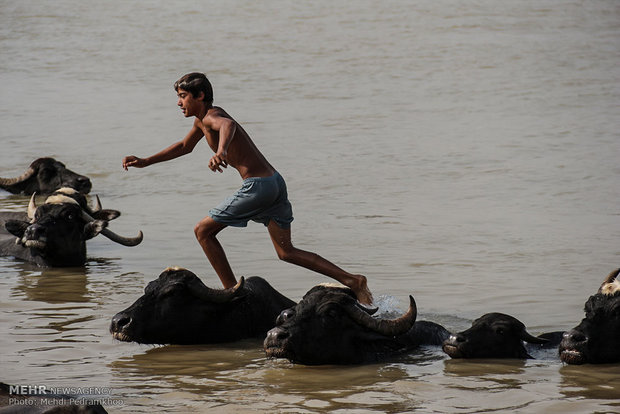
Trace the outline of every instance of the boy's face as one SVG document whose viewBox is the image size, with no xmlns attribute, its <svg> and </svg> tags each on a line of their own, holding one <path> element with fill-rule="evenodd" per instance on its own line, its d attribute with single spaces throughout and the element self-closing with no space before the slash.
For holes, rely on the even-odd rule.
<svg viewBox="0 0 620 414">
<path fill-rule="evenodd" d="M 177 104 L 181 109 L 185 117 L 198 116 L 204 109 L 205 104 L 203 100 L 204 98 L 204 93 L 200 92 L 198 96 L 195 97 L 189 92 L 180 88 L 179 88 L 177 92 L 178 100 Z"/>
</svg>

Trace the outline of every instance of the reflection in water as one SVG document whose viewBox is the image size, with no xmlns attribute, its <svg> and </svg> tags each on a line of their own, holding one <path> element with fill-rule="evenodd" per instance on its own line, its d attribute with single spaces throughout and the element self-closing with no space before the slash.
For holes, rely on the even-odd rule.
<svg viewBox="0 0 620 414">
<path fill-rule="evenodd" d="M 474 360 L 454 359 L 448 359 L 444 361 L 444 371 L 446 375 L 466 378 L 471 381 L 459 381 L 455 387 L 462 387 L 466 389 L 476 389 L 487 390 L 511 389 L 520 388 L 524 381 L 516 375 L 523 374 L 526 364 L 525 360 L 511 359 L 478 359 Z"/>
<path fill-rule="evenodd" d="M 562 386 L 561 393 L 567 397 L 576 397 L 610 401 L 610 406 L 615 407 L 616 412 L 620 412 L 620 366 L 617 364 L 605 364 L 603 365 L 587 365 L 577 366 L 565 365 L 560 368 L 561 382 Z"/>
<path fill-rule="evenodd" d="M 205 399 L 208 405 L 234 407 L 255 407 L 257 394 L 261 396 L 263 409 L 281 409 L 294 402 L 296 406 L 336 409 L 367 406 L 368 409 L 390 406 L 397 411 L 411 404 L 397 395 L 385 392 L 386 384 L 407 379 L 408 375 L 405 368 L 396 364 L 387 365 L 381 364 L 357 366 L 311 366 L 295 365 L 283 360 L 266 360 L 261 340 L 247 340 L 231 344 L 195 346 L 184 346 L 178 345 L 151 347 L 145 351 L 113 361 L 109 366 L 119 382 L 132 382 L 134 388 L 140 389 L 142 397 L 157 398 L 158 405 L 162 403 L 162 397 L 174 399 L 181 390 L 183 399 L 201 401 L 201 407 L 205 407 Z"/>
<path fill-rule="evenodd" d="M 18 284 L 11 289 L 12 295 L 18 297 L 23 294 L 27 300 L 38 301 L 50 303 L 67 303 L 72 302 L 81 303 L 90 301 L 90 296 L 87 287 L 87 279 L 85 268 L 80 267 L 76 268 L 64 268 L 44 269 L 36 271 L 25 269 L 19 272 Z"/>
<path fill-rule="evenodd" d="M 14 265 L 19 275 L 17 283 L 11 290 L 12 296 L 17 297 L 24 295 L 27 300 L 44 302 L 52 304 L 59 303 L 82 303 L 92 301 L 94 297 L 87 286 L 88 279 L 87 275 L 95 273 L 110 273 L 119 268 L 116 262 L 120 259 L 106 259 L 97 258 L 89 259 L 85 266 L 81 267 L 59 268 L 42 268 L 26 263 L 18 263 Z"/>
</svg>

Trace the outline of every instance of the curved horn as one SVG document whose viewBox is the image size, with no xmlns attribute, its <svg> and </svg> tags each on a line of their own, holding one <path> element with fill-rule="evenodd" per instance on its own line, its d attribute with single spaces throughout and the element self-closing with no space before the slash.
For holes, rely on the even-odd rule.
<svg viewBox="0 0 620 414">
<path fill-rule="evenodd" d="M 538 337 L 536 337 L 530 334 L 524 329 L 523 329 L 519 338 L 526 342 L 534 344 L 544 344 L 550 341 L 549 340 L 549 339 Z"/>
<path fill-rule="evenodd" d="M 620 273 L 620 268 L 618 269 L 616 269 L 609 274 L 606 278 L 602 285 L 604 285 L 608 283 L 612 283 L 617 277 Z"/>
<path fill-rule="evenodd" d="M 0 186 L 9 186 L 26 180 L 32 176 L 35 172 L 36 171 L 32 168 L 28 168 L 25 173 L 18 177 L 12 178 L 0 178 Z"/>
<path fill-rule="evenodd" d="M 143 234 L 140 230 L 138 236 L 134 237 L 129 237 L 121 236 L 115 233 L 107 228 L 104 228 L 100 233 L 109 239 L 117 243 L 121 244 L 125 246 L 135 246 L 141 243 L 143 239 Z M 95 219 L 89 215 L 89 214 L 82 210 L 82 217 L 85 221 L 90 222 L 96 221 Z"/>
<path fill-rule="evenodd" d="M 409 330 L 414 325 L 417 315 L 417 307 L 414 299 L 410 294 L 410 305 L 408 311 L 402 316 L 396 319 L 391 320 L 374 318 L 357 306 L 347 307 L 347 312 L 351 318 L 361 325 L 381 334 L 388 336 L 394 336 L 403 334 Z"/>
<path fill-rule="evenodd" d="M 362 310 L 370 315 L 374 315 L 379 309 L 378 307 L 367 307 L 362 305 L 358 302 L 356 302 L 356 306 L 357 306 Z"/>
<path fill-rule="evenodd" d="M 607 294 L 610 293 L 615 290 L 612 284 L 613 284 L 615 280 L 617 285 L 618 283 L 617 277 L 620 275 L 620 268 L 616 269 L 609 274 L 605 280 L 601 285 L 598 291 L 599 293 L 603 293 Z"/>
<path fill-rule="evenodd" d="M 95 195 L 96 201 L 95 205 L 92 209 L 93 213 L 96 213 L 101 211 L 102 209 L 102 207 L 99 196 L 97 195 Z"/>
<path fill-rule="evenodd" d="M 230 288 L 220 289 L 213 289 L 208 287 L 201 283 L 199 285 L 195 285 L 194 293 L 201 299 L 214 303 L 225 303 L 230 301 L 236 297 L 242 292 L 245 282 L 245 278 L 242 276 L 239 281 L 236 285 Z M 200 279 L 196 278 L 197 283 Z"/>
<path fill-rule="evenodd" d="M 29 202 L 27 213 L 29 219 L 34 220 L 35 214 L 35 212 L 37 208 L 35 199 L 36 193 L 37 192 L 34 192 L 31 197 L 31 198 Z"/>
</svg>

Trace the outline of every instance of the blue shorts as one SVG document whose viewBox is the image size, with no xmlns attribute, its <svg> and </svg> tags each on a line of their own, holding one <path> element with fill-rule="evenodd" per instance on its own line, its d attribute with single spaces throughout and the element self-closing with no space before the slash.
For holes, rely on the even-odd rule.
<svg viewBox="0 0 620 414">
<path fill-rule="evenodd" d="M 245 179 L 240 189 L 217 206 L 209 211 L 208 215 L 216 222 L 230 226 L 239 227 L 246 227 L 249 220 L 261 223 L 267 226 L 272 219 L 278 226 L 284 229 L 290 228 L 290 224 L 293 220 L 292 207 L 288 199 L 286 184 L 282 176 L 277 172 L 270 177 L 253 177 Z"/>
</svg>

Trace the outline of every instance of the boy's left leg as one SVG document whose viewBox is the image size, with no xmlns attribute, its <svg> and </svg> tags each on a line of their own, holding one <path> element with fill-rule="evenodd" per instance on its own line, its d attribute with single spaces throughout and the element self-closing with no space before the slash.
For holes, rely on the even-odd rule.
<svg viewBox="0 0 620 414">
<path fill-rule="evenodd" d="M 293 246 L 291 239 L 291 234 L 290 229 L 284 229 L 278 226 L 273 219 L 268 223 L 268 230 L 279 258 L 287 262 L 298 265 L 333 278 L 354 291 L 360 303 L 371 305 L 373 300 L 372 295 L 367 286 L 367 280 L 365 276 L 361 275 L 357 275 L 349 273 L 317 254 L 299 249 Z"/>
<path fill-rule="evenodd" d="M 234 287 L 237 282 L 223 249 L 216 236 L 220 231 L 228 226 L 214 221 L 209 215 L 203 219 L 195 226 L 194 231 L 197 239 L 203 250 L 221 281 L 224 288 Z"/>
</svg>

